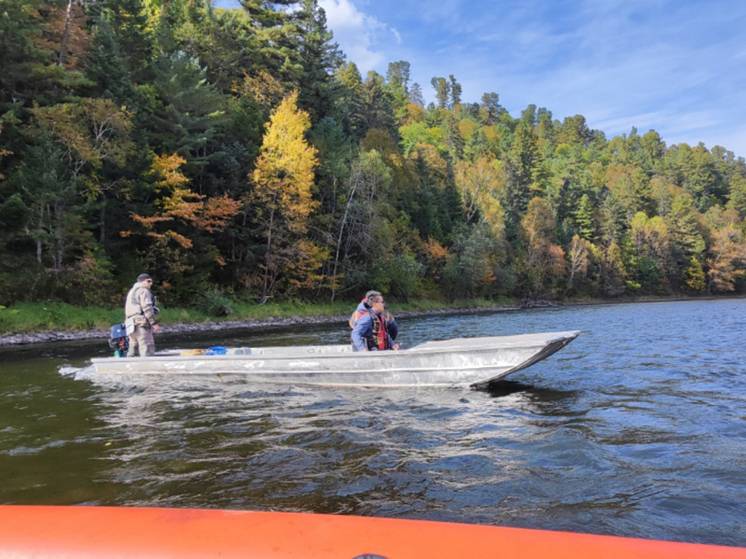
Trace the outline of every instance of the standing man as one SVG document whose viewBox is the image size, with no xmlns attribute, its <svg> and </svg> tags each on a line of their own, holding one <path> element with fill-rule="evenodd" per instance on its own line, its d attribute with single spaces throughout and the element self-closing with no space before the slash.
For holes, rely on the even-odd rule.
<svg viewBox="0 0 746 559">
<path fill-rule="evenodd" d="M 151 289 L 153 281 L 149 274 L 143 273 L 138 276 L 136 282 L 127 294 L 125 305 L 125 323 L 129 340 L 129 345 L 127 357 L 135 357 L 139 351 L 139 356 L 149 356 L 155 354 L 155 344 L 153 334 L 160 331 L 158 320 L 159 309 L 156 305 L 156 301 Z"/>
<path fill-rule="evenodd" d="M 354 323 L 351 337 L 354 351 L 398 350 L 400 345 L 394 342 L 398 334 L 398 327 L 392 315 L 386 311 L 383 296 L 378 291 L 370 291 L 367 296 L 364 307 L 356 311 L 357 319 Z"/>
</svg>

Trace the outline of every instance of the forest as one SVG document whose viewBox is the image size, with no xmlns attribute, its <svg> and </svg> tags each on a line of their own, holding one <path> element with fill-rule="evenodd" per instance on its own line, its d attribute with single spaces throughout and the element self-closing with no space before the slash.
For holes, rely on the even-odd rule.
<svg viewBox="0 0 746 559">
<path fill-rule="evenodd" d="M 447 68 L 427 84 L 412 83 L 408 61 L 391 61 L 385 76 L 371 71 L 365 77 L 337 46 L 317 0 L 242 0 L 240 9 L 217 9 L 207 0 L 0 0 L 0 305 L 26 301 L 59 301 L 80 305 L 117 305 L 137 274 L 147 270 L 156 280 L 159 296 L 166 304 L 187 306 L 203 300 L 352 300 L 373 287 L 399 300 L 477 298 L 561 299 L 566 297 L 738 293 L 746 290 L 746 162 L 725 147 L 666 143 L 655 130 L 607 137 L 579 115 L 558 119 L 547 108 L 530 105 L 514 116 L 501 105 L 498 92 L 484 92 L 478 100 L 464 100 L 460 82 Z"/>
</svg>

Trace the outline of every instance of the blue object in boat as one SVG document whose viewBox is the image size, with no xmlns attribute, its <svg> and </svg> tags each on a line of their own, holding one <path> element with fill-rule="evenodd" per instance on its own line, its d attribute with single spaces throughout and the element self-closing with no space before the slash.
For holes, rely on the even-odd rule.
<svg viewBox="0 0 746 559">
<path fill-rule="evenodd" d="M 205 353 L 207 355 L 223 355 L 227 354 L 227 348 L 224 346 L 212 346 L 208 348 L 207 349 Z"/>
</svg>

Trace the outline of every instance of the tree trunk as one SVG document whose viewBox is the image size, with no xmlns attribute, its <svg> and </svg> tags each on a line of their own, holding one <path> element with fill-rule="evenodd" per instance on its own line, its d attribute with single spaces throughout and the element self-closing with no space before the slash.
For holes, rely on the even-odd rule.
<svg viewBox="0 0 746 559">
<path fill-rule="evenodd" d="M 100 211 L 100 225 L 99 223 L 100 228 L 99 241 L 103 248 L 105 242 L 106 236 L 105 217 L 106 219 L 106 200 L 105 196 L 102 200 Z"/>
<path fill-rule="evenodd" d="M 336 277 L 342 238 L 350 207 L 356 191 L 357 185 L 357 179 L 353 183 L 349 198 L 348 199 L 340 226 L 336 247 L 335 257 L 332 272 L 332 281 L 331 302 L 334 302 L 336 293 Z"/>
<path fill-rule="evenodd" d="M 64 234 L 64 220 L 63 216 L 64 212 L 62 202 L 56 201 L 54 207 L 54 215 L 55 229 L 54 233 L 55 243 L 55 249 L 53 261 L 53 272 L 62 272 L 62 264 L 64 256 L 64 247 L 65 243 Z"/>
<path fill-rule="evenodd" d="M 271 263 L 271 247 L 273 223 L 275 210 L 273 206 L 271 211 L 267 237 L 267 245 L 265 256 L 265 271 L 263 281 L 263 288 L 261 304 L 264 304 L 269 298 L 269 275 Z"/>
<path fill-rule="evenodd" d="M 37 263 L 41 265 L 42 263 L 43 247 L 43 243 L 40 237 L 44 226 L 44 213 L 45 205 L 46 204 L 42 203 L 39 208 L 39 220 L 37 233 L 36 246 L 36 255 Z"/>
<path fill-rule="evenodd" d="M 74 0 L 68 0 L 65 16 L 64 26 L 58 58 L 58 66 L 64 66 L 67 56 L 68 47 L 72 15 L 72 11 Z"/>
</svg>

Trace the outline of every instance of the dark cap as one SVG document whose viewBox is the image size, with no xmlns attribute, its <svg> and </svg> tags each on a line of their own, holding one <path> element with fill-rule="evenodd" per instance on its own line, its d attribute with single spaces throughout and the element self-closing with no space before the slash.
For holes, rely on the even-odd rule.
<svg viewBox="0 0 746 559">
<path fill-rule="evenodd" d="M 150 279 L 152 279 L 150 275 L 146 273 L 142 273 L 137 276 L 137 282 L 141 282 Z"/>
</svg>

